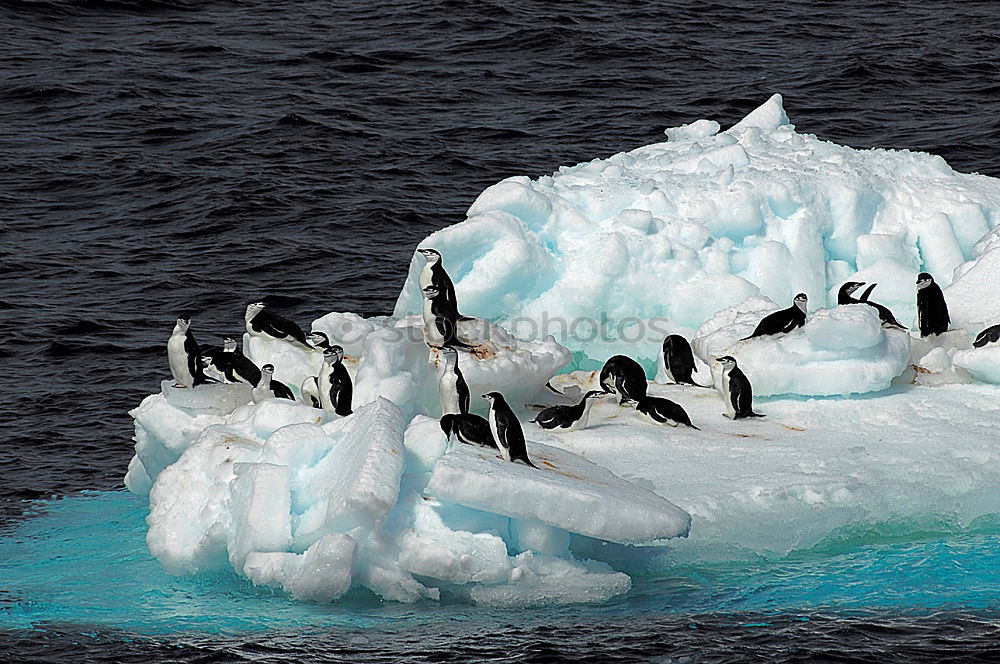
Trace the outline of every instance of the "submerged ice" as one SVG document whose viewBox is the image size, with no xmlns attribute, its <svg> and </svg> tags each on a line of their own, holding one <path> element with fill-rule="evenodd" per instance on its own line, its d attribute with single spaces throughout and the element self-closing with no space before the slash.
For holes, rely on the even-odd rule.
<svg viewBox="0 0 1000 664">
<path fill-rule="evenodd" d="M 280 398 L 251 403 L 249 385 L 215 384 L 180 390 L 167 381 L 135 409 L 135 452 L 125 482 L 132 492 L 149 496 L 147 547 L 173 575 L 225 570 L 307 601 L 331 601 L 359 587 L 402 603 L 448 596 L 499 606 L 601 601 L 631 588 L 622 561 L 780 553 L 810 546 L 849 524 L 943 513 L 964 523 L 1000 510 L 994 489 L 1000 463 L 992 432 L 997 388 L 965 382 L 1000 383 L 997 343 L 974 349 L 971 341 L 983 327 L 1000 322 L 1000 298 L 993 275 L 1000 259 L 1000 183 L 987 177 L 955 173 L 939 157 L 906 151 L 856 150 L 795 132 L 777 95 L 726 132 L 709 119 L 665 131 L 669 141 L 571 167 L 541 179 L 511 178 L 485 190 L 469 209 L 467 220 L 432 234 L 420 245 L 440 250 L 467 320 L 459 321 L 459 335 L 477 349 L 458 353 L 475 413 L 486 414 L 485 391 L 500 391 L 522 419 L 533 467 L 501 461 L 496 451 L 447 440 L 439 425 L 438 376 L 443 356 L 424 342 L 417 255 L 392 316 L 371 318 L 333 311 L 311 324 L 342 347 L 355 392 L 349 417 Z M 595 403 L 586 429 L 553 435 L 528 422 L 540 406 L 574 402 L 597 385 L 596 367 L 617 353 L 637 358 L 646 368 L 650 394 L 679 402 L 700 430 L 646 423 L 606 398 Z M 701 385 L 719 383 L 717 356 L 734 355 L 759 396 L 782 396 L 753 404 L 768 417 L 751 422 L 727 420 L 717 391 L 668 384 L 660 348 L 665 335 L 677 332 L 692 341 Z M 915 277 L 926 270 L 945 288 L 953 330 L 926 340 L 884 324 L 868 304 L 837 305 L 837 289 L 847 280 L 876 284 L 871 298 L 890 307 L 904 326 L 915 322 Z M 269 363 L 294 394 L 322 365 L 323 355 L 288 343 L 247 334 L 242 349 L 258 365 Z M 746 339 L 765 315 L 789 306 L 799 291 L 809 296 L 807 323 L 787 333 Z"/>
</svg>

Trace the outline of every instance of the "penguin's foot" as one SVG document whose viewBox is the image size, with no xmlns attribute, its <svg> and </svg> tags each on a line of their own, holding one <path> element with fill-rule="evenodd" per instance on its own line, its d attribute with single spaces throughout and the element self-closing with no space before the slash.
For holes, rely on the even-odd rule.
<svg viewBox="0 0 1000 664">
<path fill-rule="evenodd" d="M 619 408 L 618 411 L 613 415 L 608 418 L 610 419 L 618 418 L 624 409 L 624 405 L 619 404 Z"/>
</svg>

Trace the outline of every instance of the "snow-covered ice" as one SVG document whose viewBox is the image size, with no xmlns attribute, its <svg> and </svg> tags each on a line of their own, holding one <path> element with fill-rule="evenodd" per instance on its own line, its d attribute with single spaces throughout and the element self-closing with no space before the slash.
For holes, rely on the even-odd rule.
<svg viewBox="0 0 1000 664">
<path fill-rule="evenodd" d="M 944 288 L 987 248 L 976 243 L 1000 220 L 1000 182 L 989 177 L 957 173 L 939 156 L 902 150 L 857 150 L 796 132 L 776 95 L 726 132 L 709 120 L 666 131 L 670 140 L 572 166 L 542 178 L 512 177 L 486 189 L 469 208 L 467 220 L 433 233 L 420 244 L 441 251 L 465 313 L 515 321 L 514 332 L 546 334 L 599 362 L 614 354 L 627 339 L 634 355 L 652 369 L 661 338 L 674 331 L 688 336 L 719 309 L 735 306 L 756 294 L 787 307 L 796 292 L 806 292 L 813 310 L 836 303 L 836 290 L 846 279 L 878 283 L 871 299 L 889 307 L 906 326 L 915 320 L 915 276 L 929 271 Z M 419 312 L 420 298 L 416 280 L 424 260 L 416 253 L 394 311 L 396 316 Z M 966 320 L 965 306 L 956 303 L 956 320 Z M 975 283 L 986 284 L 985 275 L 972 275 Z M 1000 323 L 1000 304 L 990 317 Z"/>
<path fill-rule="evenodd" d="M 174 388 L 169 380 L 134 409 L 135 453 L 124 482 L 132 492 L 150 496 L 148 550 L 174 575 L 227 570 L 305 601 L 330 602 L 357 588 L 401 603 L 453 597 L 499 607 L 604 601 L 631 588 L 630 565 L 644 570 L 685 560 L 779 555 L 810 547 L 847 529 L 946 520 L 964 525 L 1000 511 L 1000 450 L 995 435 L 1000 395 L 1000 346 L 970 347 L 976 332 L 1000 321 L 1000 291 L 993 276 L 1000 267 L 1000 181 L 954 172 L 940 157 L 907 151 L 855 150 L 794 131 L 777 95 L 727 131 L 709 119 L 666 130 L 667 141 L 560 170 L 551 176 L 510 178 L 485 190 L 470 206 L 467 220 L 434 233 L 420 244 L 441 251 L 464 314 L 479 317 L 459 324 L 459 335 L 476 348 L 459 352 L 459 364 L 481 415 L 484 391 L 500 390 L 521 416 L 534 468 L 500 461 L 495 451 L 446 440 L 438 423 L 437 353 L 424 344 L 416 282 L 424 259 L 416 254 L 392 316 L 365 318 L 350 313 L 330 312 L 311 324 L 346 349 L 345 363 L 354 383 L 354 414 L 346 418 L 285 399 L 252 404 L 245 384 Z M 666 383 L 659 347 L 670 332 L 692 339 L 700 382 L 709 387 L 719 354 L 734 355 L 754 386 L 760 420 L 729 421 L 717 390 L 653 383 L 649 393 L 679 402 L 700 430 L 650 424 L 607 397 L 595 404 L 586 429 L 555 435 L 527 422 L 542 405 L 577 400 L 596 385 L 596 371 L 608 356 L 624 353 L 643 362 L 649 376 Z M 925 339 L 883 325 L 867 304 L 836 305 L 836 290 L 847 279 L 877 284 L 870 299 L 890 307 L 904 325 L 915 321 L 915 276 L 930 271 L 942 286 L 952 314 L 952 331 Z M 322 355 L 264 339 L 244 337 L 244 352 L 259 365 L 270 362 L 293 392 L 321 366 Z M 765 314 L 787 307 L 798 291 L 810 296 L 807 324 L 787 334 L 744 340 Z"/>
</svg>

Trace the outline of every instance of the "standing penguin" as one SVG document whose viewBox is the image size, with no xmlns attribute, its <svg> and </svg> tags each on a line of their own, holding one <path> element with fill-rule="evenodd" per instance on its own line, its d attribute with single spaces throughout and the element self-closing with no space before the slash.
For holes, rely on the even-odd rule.
<svg viewBox="0 0 1000 664">
<path fill-rule="evenodd" d="M 352 414 L 352 403 L 353 385 L 349 374 L 342 362 L 344 352 L 342 346 L 334 345 L 324 352 L 324 364 L 317 379 L 317 386 L 321 407 L 325 410 L 334 410 L 338 415 L 345 416 Z"/>
<path fill-rule="evenodd" d="M 600 385 L 605 392 L 620 396 L 620 406 L 630 401 L 636 402 L 642 397 L 646 397 L 647 382 L 645 373 L 641 366 L 632 358 L 622 355 L 616 355 L 606 361 L 600 373 L 599 380 Z"/>
<path fill-rule="evenodd" d="M 474 414 L 468 413 L 466 414 L 445 414 L 440 420 L 441 427 L 449 440 L 454 435 L 463 443 L 485 447 L 497 448 L 489 423 L 483 418 Z"/>
<path fill-rule="evenodd" d="M 537 467 L 528 459 L 522 427 L 518 419 L 500 392 L 490 392 L 481 396 L 491 402 L 488 420 L 491 432 L 504 460 L 509 461 L 522 461 L 528 466 Z"/>
<path fill-rule="evenodd" d="M 252 399 L 255 404 L 270 398 L 280 398 L 292 400 L 294 401 L 294 397 L 290 389 L 283 383 L 273 379 L 274 366 L 270 364 L 265 364 L 261 369 L 261 378 L 259 383 L 252 391 Z"/>
<path fill-rule="evenodd" d="M 918 275 L 916 283 L 917 289 L 917 298 L 918 320 L 921 337 L 941 334 L 947 331 L 950 322 L 950 318 L 946 302 L 941 289 L 929 273 L 923 272 Z"/>
<path fill-rule="evenodd" d="M 439 372 L 438 386 L 439 390 L 439 399 L 442 415 L 451 414 L 465 414 L 469 413 L 470 397 L 470 392 L 463 375 L 458 365 L 458 352 L 453 348 L 445 346 L 440 351 L 444 359 L 444 363 Z"/>
<path fill-rule="evenodd" d="M 544 429 L 551 430 L 555 432 L 569 432 L 581 429 L 587 425 L 591 408 L 598 398 L 604 396 L 605 392 L 594 390 L 586 393 L 577 405 L 559 405 L 551 406 L 540 411 L 533 421 Z"/>
<path fill-rule="evenodd" d="M 266 310 L 265 305 L 261 302 L 248 304 L 245 314 L 245 321 L 247 332 L 252 336 L 257 336 L 267 339 L 286 341 L 294 346 L 303 350 L 310 351 L 314 350 L 307 342 L 305 334 L 297 324 L 279 315 Z"/>
<path fill-rule="evenodd" d="M 202 363 L 200 348 L 190 328 L 191 319 L 189 315 L 185 313 L 179 316 L 167 344 L 169 368 L 176 383 L 173 387 L 192 387 L 211 382 L 204 374 Z"/>
<path fill-rule="evenodd" d="M 852 294 L 859 288 L 864 285 L 864 282 L 846 282 L 840 289 L 838 293 L 838 304 L 842 305 L 847 304 L 852 304 L 863 303 L 875 308 L 878 313 L 883 327 L 893 327 L 904 330 L 906 329 L 894 316 L 888 308 L 878 303 L 870 301 L 868 298 L 871 292 L 877 284 L 871 284 L 864 292 L 860 298 L 855 299 Z"/>
<path fill-rule="evenodd" d="M 675 427 L 681 424 L 699 431 L 699 428 L 692 424 L 690 418 L 684 409 L 677 403 L 665 398 L 646 396 L 637 402 L 635 409 L 641 418 L 656 424 L 666 424 Z"/>
<path fill-rule="evenodd" d="M 457 298 L 452 280 L 443 266 L 441 254 L 435 250 L 426 247 L 416 250 L 427 260 L 419 276 L 418 283 L 422 293 L 427 286 L 433 285 L 442 295 L 456 314 L 456 318 L 460 320 L 472 320 L 471 317 L 461 315 L 458 311 Z"/>
<path fill-rule="evenodd" d="M 440 291 L 435 286 L 431 285 L 423 289 L 424 303 L 422 312 L 424 327 L 425 340 L 428 345 L 441 347 L 446 346 L 466 348 L 474 347 L 463 342 L 456 337 L 458 316 L 457 312 Z"/>
<path fill-rule="evenodd" d="M 728 409 L 725 416 L 735 420 L 750 417 L 764 417 L 752 411 L 752 387 L 744 373 L 738 368 L 736 360 L 731 356 L 723 356 L 717 360 L 722 366 L 722 385 L 720 391 Z"/>
<path fill-rule="evenodd" d="M 666 337 L 663 342 L 662 349 L 665 370 L 669 378 L 676 384 L 688 384 L 703 387 L 694 381 L 691 374 L 697 371 L 691 347 L 687 340 L 682 336 L 674 334 Z"/>
<path fill-rule="evenodd" d="M 767 315 L 760 321 L 752 334 L 741 340 L 746 340 L 756 337 L 790 332 L 796 328 L 804 326 L 806 319 L 807 295 L 799 292 L 794 298 L 793 305 L 787 308 Z"/>
</svg>

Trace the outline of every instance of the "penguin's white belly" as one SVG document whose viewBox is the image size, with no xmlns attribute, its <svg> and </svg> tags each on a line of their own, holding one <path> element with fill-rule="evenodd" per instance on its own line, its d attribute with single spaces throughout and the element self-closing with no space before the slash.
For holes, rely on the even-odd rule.
<svg viewBox="0 0 1000 664">
<path fill-rule="evenodd" d="M 722 384 L 721 393 L 726 406 L 726 415 L 732 419 L 735 419 L 736 411 L 732 401 L 730 389 L 730 379 L 729 372 L 724 372 L 722 378 Z"/>
<path fill-rule="evenodd" d="M 316 381 L 319 399 L 322 410 L 335 410 L 336 405 L 332 402 L 330 392 L 332 385 L 331 379 L 332 375 L 332 366 L 325 363 Z"/>
<path fill-rule="evenodd" d="M 190 372 L 188 366 L 187 354 L 184 348 L 185 340 L 185 335 L 172 335 L 168 341 L 168 359 L 171 372 L 176 382 L 188 387 L 193 387 L 193 377 Z"/>
<path fill-rule="evenodd" d="M 446 371 L 439 381 L 439 398 L 442 415 L 449 414 L 460 414 L 461 410 L 459 400 L 457 386 L 457 376 L 452 372 Z"/>
<path fill-rule="evenodd" d="M 421 292 L 428 286 L 431 285 L 432 279 L 432 274 L 429 263 L 421 270 L 418 281 Z"/>
<path fill-rule="evenodd" d="M 252 391 L 252 397 L 253 403 L 257 404 L 264 400 L 273 396 L 273 394 L 268 387 L 255 387 Z"/>
<path fill-rule="evenodd" d="M 495 410 L 491 407 L 488 417 L 489 426 L 495 442 L 496 442 L 502 457 L 506 462 L 511 460 L 509 449 L 506 442 L 500 438 L 497 427 L 495 417 Z"/>
<path fill-rule="evenodd" d="M 439 331 L 435 321 L 435 318 L 431 310 L 431 301 L 425 299 L 424 303 L 423 312 L 424 331 L 425 341 L 429 344 L 441 346 L 444 342 L 444 337 Z"/>
<path fill-rule="evenodd" d="M 585 428 L 588 424 L 590 411 L 594 402 L 592 399 L 588 399 L 581 417 L 567 428 L 563 429 L 556 427 L 553 431 L 572 432 Z"/>
<path fill-rule="evenodd" d="M 306 405 L 313 405 L 312 399 L 316 399 L 322 407 L 322 401 L 319 396 L 318 383 L 316 377 L 309 376 L 305 379 L 301 385 L 301 393 L 303 401 Z"/>
</svg>

